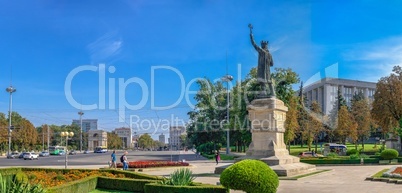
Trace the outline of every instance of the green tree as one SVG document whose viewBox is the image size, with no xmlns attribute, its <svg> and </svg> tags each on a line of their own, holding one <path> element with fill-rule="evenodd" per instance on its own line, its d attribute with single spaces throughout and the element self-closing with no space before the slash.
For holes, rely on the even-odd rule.
<svg viewBox="0 0 402 193">
<path fill-rule="evenodd" d="M 284 140 L 288 147 L 289 152 L 290 150 L 290 142 L 291 142 L 296 138 L 299 127 L 300 127 L 298 121 L 298 113 L 299 111 L 298 106 L 297 97 L 294 96 L 290 98 L 288 107 L 288 111 L 286 115 L 285 127 Z"/>
<path fill-rule="evenodd" d="M 154 144 L 154 141 L 148 133 L 146 133 L 140 136 L 138 141 L 139 143 L 139 147 L 141 147 L 143 149 L 152 148 Z"/>
<path fill-rule="evenodd" d="M 361 92 L 354 95 L 351 101 L 351 112 L 357 124 L 357 138 L 360 139 L 361 145 L 362 143 L 362 147 L 364 150 L 364 142 L 370 135 L 372 123 L 372 120 L 370 112 L 370 105 L 368 99 L 364 98 L 364 96 L 362 92 Z M 357 147 L 357 143 L 355 143 L 356 149 Z"/>
<path fill-rule="evenodd" d="M 289 68 L 285 69 L 281 68 L 275 68 L 275 70 L 271 75 L 274 80 L 275 84 L 275 86 L 276 96 L 286 104 L 289 104 L 291 98 L 294 96 L 295 92 L 292 87 L 293 84 L 296 84 L 300 82 L 300 80 L 298 74 L 291 69 Z"/>
<path fill-rule="evenodd" d="M 376 87 L 376 91 L 374 95 L 374 99 L 371 112 L 372 117 L 381 128 L 382 132 L 385 133 L 391 131 L 396 131 L 391 129 L 400 127 L 399 122 L 402 118 L 402 68 L 399 66 L 394 66 L 392 73 L 388 76 L 382 77 L 378 82 Z"/>
<path fill-rule="evenodd" d="M 314 138 L 315 142 L 315 150 L 317 153 L 318 138 L 319 134 L 324 131 L 324 117 L 322 111 L 321 105 L 316 101 L 313 101 L 310 108 L 311 112 L 309 113 L 311 124 L 311 126 L 315 129 L 312 129 L 312 134 Z"/>
<path fill-rule="evenodd" d="M 107 132 L 107 139 L 108 149 L 121 149 L 123 144 L 123 142 L 121 138 L 116 134 L 112 132 Z"/>
<path fill-rule="evenodd" d="M 341 88 L 339 88 L 338 87 L 337 92 L 336 100 L 332 109 L 330 113 L 330 120 L 329 127 L 333 129 L 337 128 L 338 120 L 338 113 L 342 106 L 343 108 L 343 106 L 347 107 L 346 101 L 343 97 L 341 90 Z"/>
<path fill-rule="evenodd" d="M 356 131 L 357 125 L 354 120 L 352 115 L 351 114 L 348 110 L 346 106 L 342 106 L 338 113 L 338 122 L 337 127 L 335 130 L 335 132 L 338 137 L 343 144 L 347 143 L 346 142 L 346 138 L 348 137 L 351 137 L 353 141 L 357 139 L 357 133 Z"/>
<path fill-rule="evenodd" d="M 180 136 L 180 144 L 182 148 L 186 147 L 188 144 L 187 135 L 185 134 L 181 135 Z"/>
<path fill-rule="evenodd" d="M 190 117 L 190 123 L 188 126 L 188 136 L 191 142 L 197 146 L 201 144 L 206 143 L 211 141 L 215 143 L 221 143 L 225 139 L 223 126 L 222 121 L 226 119 L 226 109 L 227 103 L 226 90 L 223 86 L 222 82 L 213 83 L 208 79 L 202 79 L 197 81 L 199 88 L 194 98 L 197 102 L 195 110 L 189 112 L 188 114 Z"/>
<path fill-rule="evenodd" d="M 4 113 L 0 113 L 0 151 L 3 152 L 7 151 L 8 149 L 8 126 L 7 119 Z"/>
</svg>

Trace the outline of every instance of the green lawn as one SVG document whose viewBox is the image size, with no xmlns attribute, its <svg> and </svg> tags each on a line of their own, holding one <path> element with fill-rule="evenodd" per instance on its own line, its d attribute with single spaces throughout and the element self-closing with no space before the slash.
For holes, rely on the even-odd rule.
<svg viewBox="0 0 402 193">
<path fill-rule="evenodd" d="M 302 152 L 308 151 L 308 149 L 307 145 L 303 145 L 303 147 L 300 147 L 300 145 L 291 145 L 290 154 L 294 156 L 297 156 Z M 364 151 L 369 152 L 377 152 L 381 147 L 381 145 L 377 145 L 377 146 L 375 149 L 375 144 L 365 144 L 364 147 L 365 148 Z M 348 149 L 355 149 L 355 145 L 353 144 L 348 144 L 350 143 L 346 144 L 346 145 Z M 206 155 L 208 156 L 203 156 L 209 159 L 214 159 L 214 156 L 212 155 Z M 317 153 L 320 153 L 321 149 L 319 144 L 317 148 Z M 357 148 L 358 150 L 362 148 L 361 144 L 359 144 Z M 313 144 L 311 148 L 313 150 L 315 150 L 315 145 Z M 232 152 L 234 152 L 235 148 L 236 147 L 232 146 Z M 228 158 L 230 159 L 226 159 L 227 160 L 231 160 L 234 158 Z M 222 155 L 221 154 L 221 159 L 224 160 L 226 160 L 224 159 L 222 159 Z"/>
<path fill-rule="evenodd" d="M 220 154 L 221 161 L 222 160 L 234 160 L 235 156 L 228 155 L 224 154 Z M 215 159 L 215 155 L 213 154 L 203 154 L 203 158 L 204 157 L 208 159 L 213 160 Z"/>
<path fill-rule="evenodd" d="M 298 154 L 302 152 L 308 151 L 308 149 L 307 145 L 305 145 L 302 147 L 299 146 L 301 145 L 294 145 L 296 146 L 291 145 L 290 154 L 294 156 L 300 155 Z M 365 149 L 364 151 L 379 151 L 377 150 L 381 147 L 379 144 L 375 150 L 375 144 L 366 144 L 364 145 Z M 353 144 L 346 144 L 347 148 L 350 149 L 355 149 L 355 145 Z M 321 149 L 319 145 L 317 148 L 317 153 L 320 153 L 321 151 Z M 362 147 L 360 144 L 357 148 L 358 150 L 362 148 Z M 315 145 L 312 145 L 312 150 L 315 150 Z"/>
<path fill-rule="evenodd" d="M 382 177 L 382 175 L 383 173 L 388 171 L 390 169 L 384 169 L 380 171 L 373 175 L 372 177 L 376 177 L 377 178 Z"/>
</svg>

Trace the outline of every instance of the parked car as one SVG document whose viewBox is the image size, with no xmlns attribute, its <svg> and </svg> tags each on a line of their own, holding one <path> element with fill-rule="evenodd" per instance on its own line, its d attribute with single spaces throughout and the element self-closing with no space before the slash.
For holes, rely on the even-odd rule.
<svg viewBox="0 0 402 193">
<path fill-rule="evenodd" d="M 7 159 L 13 159 L 18 158 L 20 154 L 17 152 L 12 152 L 12 153 L 7 155 Z"/>
<path fill-rule="evenodd" d="M 23 152 L 17 157 L 20 159 L 22 159 L 24 154 L 25 153 L 27 152 Z"/>
<path fill-rule="evenodd" d="M 59 155 L 65 155 L 67 153 L 63 150 L 60 150 L 59 153 Z"/>
<path fill-rule="evenodd" d="M 23 156 L 24 160 L 31 159 L 31 160 L 36 159 L 38 160 L 39 155 L 35 153 L 27 152 L 23 154 Z"/>
<path fill-rule="evenodd" d="M 89 150 L 85 150 L 84 153 L 85 154 L 89 154 L 91 152 Z"/>
<path fill-rule="evenodd" d="M 69 153 L 69 155 L 76 155 L 76 151 L 75 150 L 71 150 Z"/>
<path fill-rule="evenodd" d="M 49 157 L 50 154 L 48 153 L 50 152 L 44 151 L 38 154 L 40 155 L 38 156 L 43 157 Z"/>
</svg>

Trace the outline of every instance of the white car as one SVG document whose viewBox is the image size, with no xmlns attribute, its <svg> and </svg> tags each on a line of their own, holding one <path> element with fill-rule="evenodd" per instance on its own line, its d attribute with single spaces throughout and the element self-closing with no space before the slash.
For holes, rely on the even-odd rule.
<svg viewBox="0 0 402 193">
<path fill-rule="evenodd" d="M 39 155 L 35 153 L 33 153 L 27 152 L 23 154 L 23 156 L 24 160 L 31 159 L 31 160 L 36 159 L 38 160 Z"/>
<path fill-rule="evenodd" d="M 45 151 L 44 151 L 40 153 L 39 152 L 39 157 L 49 157 L 49 152 Z"/>
</svg>

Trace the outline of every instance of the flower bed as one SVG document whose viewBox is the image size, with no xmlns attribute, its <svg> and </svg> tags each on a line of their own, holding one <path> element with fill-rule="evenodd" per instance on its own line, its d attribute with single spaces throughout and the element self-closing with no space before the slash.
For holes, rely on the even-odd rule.
<svg viewBox="0 0 402 193">
<path fill-rule="evenodd" d="M 402 178 L 402 167 L 392 167 L 392 168 L 388 170 L 389 171 L 383 173 L 382 177 L 397 178 Z"/>
<path fill-rule="evenodd" d="M 134 162 L 129 162 L 128 166 L 130 167 L 128 168 L 147 168 L 160 167 L 164 167 L 181 166 L 189 166 L 189 163 L 184 162 L 180 162 L 162 161 L 132 161 Z M 117 163 L 117 167 L 122 168 L 123 164 L 121 163 Z"/>
<path fill-rule="evenodd" d="M 122 178 L 126 177 L 122 174 L 113 174 L 109 172 L 103 172 L 95 170 L 91 171 L 86 171 L 72 170 L 68 172 L 63 174 L 62 172 L 46 171 L 26 171 L 24 172 L 27 176 L 30 184 L 39 184 L 43 187 L 45 188 L 57 186 L 70 182 L 85 178 L 91 176 L 102 176 L 114 178 Z"/>
</svg>

